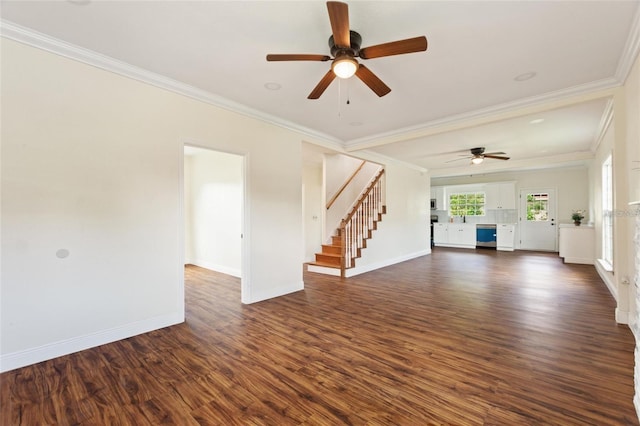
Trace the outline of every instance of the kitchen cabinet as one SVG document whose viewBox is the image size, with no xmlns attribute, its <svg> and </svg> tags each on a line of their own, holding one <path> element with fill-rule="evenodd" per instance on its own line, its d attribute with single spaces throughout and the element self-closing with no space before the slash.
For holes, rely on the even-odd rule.
<svg viewBox="0 0 640 426">
<path fill-rule="evenodd" d="M 436 210 L 448 211 L 448 204 L 446 194 L 446 188 L 443 186 L 432 186 L 431 189 L 431 198 L 436 200 Z"/>
<path fill-rule="evenodd" d="M 564 263 L 594 264 L 595 260 L 595 230 L 593 226 L 585 226 L 587 225 L 576 226 L 572 224 L 561 224 L 559 228 L 559 256 L 563 258 Z"/>
<path fill-rule="evenodd" d="M 449 238 L 449 245 L 454 247 L 476 248 L 476 228 L 475 224 L 469 224 L 463 223 L 461 224 L 449 224 L 448 232 Z"/>
<path fill-rule="evenodd" d="M 498 183 L 487 184 L 485 187 L 485 209 L 489 210 L 506 209 L 516 209 L 516 199 L 515 182 L 502 182 Z"/>
<path fill-rule="evenodd" d="M 476 248 L 476 228 L 475 224 L 459 223 L 438 223 L 434 225 L 434 245 L 437 246 L 449 247 L 468 248 Z"/>
<path fill-rule="evenodd" d="M 433 227 L 434 237 L 434 245 L 442 245 L 448 243 L 448 223 L 434 223 L 434 229 Z"/>
<path fill-rule="evenodd" d="M 496 224 L 496 249 L 503 251 L 514 251 L 515 237 L 515 224 Z"/>
</svg>

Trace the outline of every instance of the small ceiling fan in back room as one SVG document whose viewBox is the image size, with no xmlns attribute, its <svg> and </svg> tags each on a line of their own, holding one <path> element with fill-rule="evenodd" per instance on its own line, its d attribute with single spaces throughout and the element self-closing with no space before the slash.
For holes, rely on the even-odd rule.
<svg viewBox="0 0 640 426">
<path fill-rule="evenodd" d="M 362 81 L 381 98 L 392 90 L 371 71 L 366 67 L 358 62 L 356 57 L 365 60 L 395 55 L 425 51 L 427 47 L 427 38 L 423 36 L 361 48 L 362 39 L 359 33 L 350 30 L 348 7 L 347 3 L 328 1 L 327 6 L 332 33 L 329 39 L 330 52 L 332 56 L 319 54 L 267 54 L 266 61 L 327 61 L 332 60 L 331 68 L 320 81 L 309 95 L 307 99 L 318 99 L 336 77 L 349 78 L 354 75 Z"/>
</svg>

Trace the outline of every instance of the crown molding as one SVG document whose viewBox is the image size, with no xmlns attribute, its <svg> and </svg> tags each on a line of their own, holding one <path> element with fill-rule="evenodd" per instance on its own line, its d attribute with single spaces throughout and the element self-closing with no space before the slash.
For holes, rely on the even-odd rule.
<svg viewBox="0 0 640 426">
<path fill-rule="evenodd" d="M 636 11 L 628 37 L 615 73 L 615 78 L 619 81 L 621 85 L 625 82 L 633 66 L 640 51 L 640 5 Z"/>
<path fill-rule="evenodd" d="M 429 170 L 421 166 L 391 157 L 374 151 L 366 150 L 361 150 L 356 154 L 350 154 L 352 155 L 356 155 L 361 158 L 371 161 L 382 163 L 386 165 L 389 164 L 396 164 L 404 167 L 410 169 L 423 173 L 429 172 L 427 171 Z"/>
<path fill-rule="evenodd" d="M 552 109 L 594 99 L 612 96 L 615 88 L 621 86 L 620 82 L 612 77 L 540 95 L 522 99 L 464 113 L 450 116 L 418 125 L 353 140 L 345 141 L 346 150 L 351 151 L 369 148 L 395 142 L 422 137 L 466 127 L 470 127 L 490 122 L 537 112 L 543 110 Z"/>
<path fill-rule="evenodd" d="M 0 36 L 9 39 L 111 72 L 133 79 L 233 112 L 289 130 L 323 142 L 345 147 L 342 141 L 324 133 L 297 124 L 249 107 L 187 84 L 168 78 L 156 73 L 140 68 L 99 53 L 63 41 L 6 20 L 0 19 Z"/>
<path fill-rule="evenodd" d="M 613 99 L 609 99 L 606 105 L 597 130 L 595 137 L 591 146 L 590 151 L 595 153 L 603 139 L 610 126 L 613 121 L 614 111 L 614 103 Z"/>
</svg>

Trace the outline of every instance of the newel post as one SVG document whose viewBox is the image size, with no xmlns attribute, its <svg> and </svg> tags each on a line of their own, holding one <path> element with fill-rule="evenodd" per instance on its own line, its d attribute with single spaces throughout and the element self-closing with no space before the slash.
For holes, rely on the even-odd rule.
<svg viewBox="0 0 640 426">
<path fill-rule="evenodd" d="M 342 218 L 340 226 L 341 251 L 340 268 L 340 274 L 341 278 L 345 278 L 346 262 L 346 252 L 347 248 L 346 233 L 346 220 Z"/>
</svg>

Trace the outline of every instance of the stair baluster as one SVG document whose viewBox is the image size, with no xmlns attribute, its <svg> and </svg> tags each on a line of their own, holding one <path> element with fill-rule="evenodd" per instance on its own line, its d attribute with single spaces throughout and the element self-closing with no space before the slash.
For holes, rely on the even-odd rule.
<svg viewBox="0 0 640 426">
<path fill-rule="evenodd" d="M 376 229 L 377 223 L 381 219 L 381 215 L 385 212 L 382 196 L 384 169 L 382 169 L 348 215 L 341 222 L 339 231 L 341 236 L 342 247 L 341 270 L 341 277 L 345 277 L 345 270 L 354 266 L 355 258 L 359 257 L 359 253 L 361 249 L 366 247 L 366 240 L 372 237 L 372 231 Z"/>
</svg>

